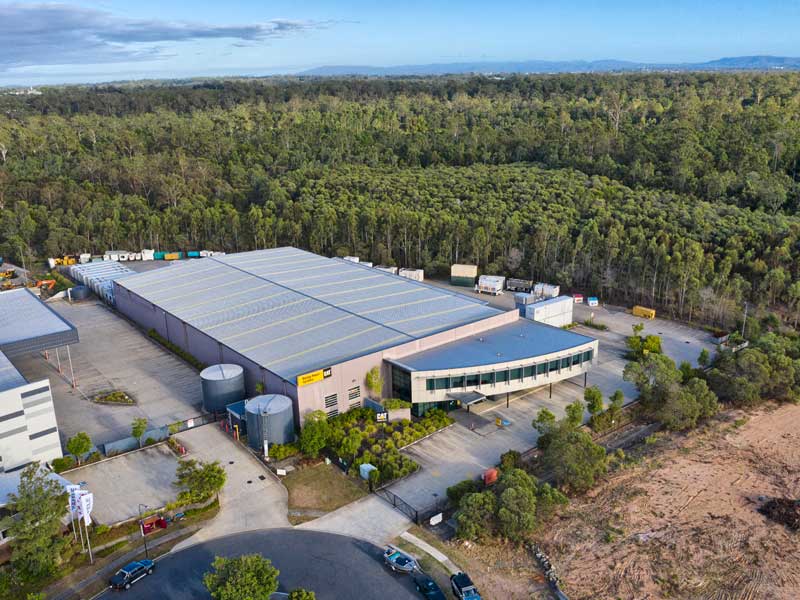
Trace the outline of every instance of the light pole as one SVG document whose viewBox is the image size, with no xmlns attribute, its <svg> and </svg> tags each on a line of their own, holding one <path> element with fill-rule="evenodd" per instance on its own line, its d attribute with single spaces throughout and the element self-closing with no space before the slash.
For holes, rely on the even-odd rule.
<svg viewBox="0 0 800 600">
<path fill-rule="evenodd" d="M 146 540 L 146 535 L 144 529 L 142 511 L 143 507 L 145 510 L 149 508 L 148 506 L 140 503 L 139 502 L 138 507 L 140 519 L 139 523 L 140 525 L 140 529 L 142 534 L 145 551 L 146 558 L 149 558 L 148 550 Z"/>
</svg>

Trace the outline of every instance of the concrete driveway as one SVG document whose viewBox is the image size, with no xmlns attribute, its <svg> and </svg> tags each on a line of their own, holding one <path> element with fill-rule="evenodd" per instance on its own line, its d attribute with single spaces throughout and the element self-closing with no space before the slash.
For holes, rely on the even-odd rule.
<svg viewBox="0 0 800 600">
<path fill-rule="evenodd" d="M 373 494 L 342 507 L 321 517 L 297 526 L 296 529 L 301 529 L 333 533 L 363 539 L 379 545 L 385 544 L 409 528 L 412 524 L 411 520 L 394 508 L 386 501 Z"/>
<path fill-rule="evenodd" d="M 269 470 L 237 442 L 235 442 L 215 424 L 209 424 L 178 434 L 177 438 L 189 451 L 188 457 L 204 461 L 219 461 L 227 473 L 227 481 L 220 495 L 220 510 L 217 516 L 192 537 L 182 542 L 172 550 L 175 551 L 216 538 L 240 532 L 290 526 L 287 516 L 288 506 L 288 494 L 285 488 Z"/>
</svg>

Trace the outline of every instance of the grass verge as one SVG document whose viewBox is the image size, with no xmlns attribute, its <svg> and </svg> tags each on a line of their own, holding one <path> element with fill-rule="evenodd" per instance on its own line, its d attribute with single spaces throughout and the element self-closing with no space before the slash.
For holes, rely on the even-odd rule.
<svg viewBox="0 0 800 600">
<path fill-rule="evenodd" d="M 295 470 L 281 480 L 289 492 L 289 509 L 310 510 L 316 510 L 330 512 L 361 498 L 367 495 L 366 489 L 354 482 L 333 465 L 322 463 L 317 465 Z M 305 517 L 295 517 L 301 519 Z"/>
</svg>

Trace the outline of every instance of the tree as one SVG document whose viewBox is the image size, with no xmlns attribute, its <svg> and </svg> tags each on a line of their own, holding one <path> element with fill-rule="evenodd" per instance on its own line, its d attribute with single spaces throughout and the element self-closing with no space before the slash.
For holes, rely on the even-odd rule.
<svg viewBox="0 0 800 600">
<path fill-rule="evenodd" d="M 473 540 L 480 540 L 491 533 L 491 526 L 496 506 L 496 497 L 492 491 L 487 490 L 483 492 L 468 493 L 462 497 L 459 506 L 459 510 L 456 516 L 457 530 L 457 536 L 462 539 Z"/>
<path fill-rule="evenodd" d="M 14 569 L 22 580 L 30 582 L 52 574 L 61 561 L 60 554 L 66 542 L 61 534 L 62 520 L 67 512 L 67 503 L 64 490 L 61 484 L 49 476 L 49 472 L 35 462 L 24 468 L 20 475 L 20 483 L 16 492 L 9 494 L 9 504 L 14 507 L 15 516 L 6 518 L 2 527 L 7 527 L 9 537 L 13 538 L 11 562 Z"/>
<path fill-rule="evenodd" d="M 710 355 L 709 351 L 705 348 L 703 348 L 700 353 L 697 360 L 698 364 L 703 368 L 707 367 L 710 363 Z"/>
<path fill-rule="evenodd" d="M 373 367 L 367 372 L 366 379 L 367 388 L 377 397 L 381 398 L 384 383 L 380 367 L 378 366 Z"/>
<path fill-rule="evenodd" d="M 573 427 L 579 427 L 583 422 L 584 411 L 585 409 L 583 402 L 578 399 L 566 406 L 566 422 Z"/>
<path fill-rule="evenodd" d="M 250 554 L 232 558 L 216 556 L 212 564 L 213 571 L 205 574 L 203 578 L 203 583 L 214 600 L 269 600 L 270 596 L 278 589 L 278 581 L 279 571 L 272 565 L 271 561 L 257 554 Z"/>
<path fill-rule="evenodd" d="M 306 415 L 305 421 L 299 437 L 299 445 L 302 452 L 307 455 L 315 458 L 319 453 L 328 443 L 328 439 L 330 435 L 330 425 L 327 421 L 327 415 L 321 411 L 312 411 Z"/>
<path fill-rule="evenodd" d="M 185 503 L 195 503 L 204 502 L 221 491 L 227 479 L 225 471 L 218 461 L 210 462 L 200 462 L 193 459 L 180 460 L 176 473 L 176 480 L 173 484 L 181 490 L 178 495 L 178 501 Z"/>
<path fill-rule="evenodd" d="M 605 448 L 594 443 L 588 434 L 573 427 L 568 423 L 562 421 L 550 433 L 550 441 L 543 453 L 543 461 L 547 468 L 553 472 L 556 482 L 561 486 L 570 491 L 581 492 L 588 490 L 595 484 L 597 478 L 606 473 L 607 469 L 607 460 Z"/>
<path fill-rule="evenodd" d="M 521 455 L 519 451 L 513 450 L 509 450 L 502 454 L 500 458 L 501 458 L 500 466 L 503 471 L 519 468 L 521 463 Z"/>
<path fill-rule="evenodd" d="M 339 446 L 338 453 L 341 458 L 346 458 L 350 461 L 352 461 L 357 453 L 362 443 L 362 436 L 360 432 L 357 428 L 353 428 L 342 440 Z"/>
<path fill-rule="evenodd" d="M 603 410 L 603 396 L 601 390 L 596 386 L 592 386 L 584 390 L 584 400 L 586 404 L 588 412 L 593 416 L 600 414 Z"/>
<path fill-rule="evenodd" d="M 131 434 L 133 437 L 137 439 L 140 449 L 142 444 L 141 439 L 144 434 L 147 430 L 148 422 L 146 418 L 135 418 L 132 423 Z"/>
<path fill-rule="evenodd" d="M 82 457 L 89 452 L 92 447 L 92 443 L 88 434 L 84 432 L 80 432 L 67 441 L 66 446 L 67 451 L 76 458 L 78 465 L 80 465 Z"/>
<path fill-rule="evenodd" d="M 288 600 L 317 600 L 314 592 L 299 588 L 290 592 L 288 596 Z"/>
<path fill-rule="evenodd" d="M 517 542 L 534 529 L 536 522 L 536 505 L 535 486 L 513 485 L 508 487 L 499 495 L 497 515 L 499 530 L 506 537 Z"/>
<path fill-rule="evenodd" d="M 556 424 L 556 417 L 548 408 L 542 408 L 532 423 L 533 428 L 536 429 L 539 434 L 536 447 L 543 450 L 547 445 L 549 441 L 549 435 L 551 431 Z"/>
</svg>

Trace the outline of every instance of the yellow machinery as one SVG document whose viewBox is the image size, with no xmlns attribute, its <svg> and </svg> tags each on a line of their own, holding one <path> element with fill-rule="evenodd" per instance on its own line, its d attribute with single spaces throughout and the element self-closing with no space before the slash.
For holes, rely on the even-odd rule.
<svg viewBox="0 0 800 600">
<path fill-rule="evenodd" d="M 78 263 L 78 257 L 69 255 L 65 255 L 54 259 L 55 264 L 61 266 L 69 266 L 74 265 Z"/>
<path fill-rule="evenodd" d="M 645 307 L 636 305 L 632 308 L 632 314 L 637 317 L 648 319 L 654 319 L 656 315 L 655 309 Z"/>
<path fill-rule="evenodd" d="M 0 279 L 11 279 L 15 278 L 17 272 L 13 269 L 9 269 L 4 271 L 0 272 Z"/>
</svg>

